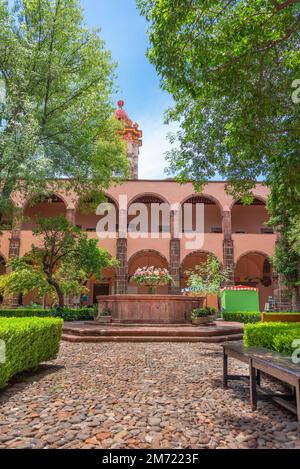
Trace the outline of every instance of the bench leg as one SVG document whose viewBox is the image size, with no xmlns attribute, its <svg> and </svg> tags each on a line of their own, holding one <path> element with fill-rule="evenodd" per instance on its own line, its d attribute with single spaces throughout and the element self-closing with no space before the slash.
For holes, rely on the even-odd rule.
<svg viewBox="0 0 300 469">
<path fill-rule="evenodd" d="M 256 376 L 256 372 L 255 368 L 253 368 L 252 364 L 252 360 L 250 360 L 249 363 L 250 386 L 250 400 L 252 411 L 255 411 L 257 408 L 257 396 L 256 381 L 257 377 Z"/>
<path fill-rule="evenodd" d="M 228 357 L 224 350 L 223 355 L 223 388 L 227 388 L 228 386 Z"/>
<path fill-rule="evenodd" d="M 256 378 L 257 386 L 260 386 L 261 384 L 261 374 L 260 370 L 256 370 Z"/>
<path fill-rule="evenodd" d="M 298 383 L 296 385 L 296 399 L 297 413 L 298 421 L 300 424 L 300 381 L 298 381 Z"/>
</svg>

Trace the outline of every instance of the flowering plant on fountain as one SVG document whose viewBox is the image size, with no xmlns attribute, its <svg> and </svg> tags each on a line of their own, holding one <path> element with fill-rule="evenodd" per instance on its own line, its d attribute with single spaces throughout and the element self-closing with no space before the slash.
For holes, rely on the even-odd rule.
<svg viewBox="0 0 300 469">
<path fill-rule="evenodd" d="M 167 269 L 150 266 L 151 267 L 145 266 L 137 269 L 132 278 L 135 283 L 139 285 L 146 285 L 149 289 L 149 293 L 154 293 L 155 289 L 159 286 L 163 285 L 167 285 L 174 281 L 172 277 Z"/>
</svg>

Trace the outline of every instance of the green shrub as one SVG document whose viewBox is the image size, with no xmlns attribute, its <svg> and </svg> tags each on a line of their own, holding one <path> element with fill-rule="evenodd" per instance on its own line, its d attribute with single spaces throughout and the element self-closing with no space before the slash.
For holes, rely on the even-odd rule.
<svg viewBox="0 0 300 469">
<path fill-rule="evenodd" d="M 216 312 L 215 308 L 209 307 L 205 307 L 201 308 L 197 308 L 192 311 L 191 316 L 192 319 L 196 319 L 197 318 L 210 316 L 216 313 Z"/>
<path fill-rule="evenodd" d="M 20 372 L 37 367 L 42 362 L 55 359 L 59 351 L 60 341 L 62 330 L 63 320 L 56 318 L 0 318 L 0 340 L 5 344 L 5 362 L 0 364 L 0 388 L 4 388 L 11 377 Z"/>
<path fill-rule="evenodd" d="M 64 308 L 60 310 L 42 309 L 32 308 L 34 309 L 26 308 L 8 309 L 4 309 L 0 310 L 0 318 L 3 317 L 9 318 L 14 317 L 56 317 L 64 319 L 66 321 L 72 321 L 89 320 L 94 319 L 95 315 L 97 314 L 94 308 L 82 307 L 84 308 Z"/>
<path fill-rule="evenodd" d="M 245 324 L 250 323 L 256 323 L 261 321 L 261 313 L 257 312 L 223 312 L 222 315 L 224 321 L 229 321 L 245 323 Z"/>
<path fill-rule="evenodd" d="M 253 324 L 249 324 L 245 326 L 244 335 L 244 344 L 247 346 L 255 346 L 267 348 L 284 354 L 291 355 L 294 349 L 292 344 L 295 339 L 300 339 L 300 323 L 263 322 L 265 323 Z"/>
</svg>

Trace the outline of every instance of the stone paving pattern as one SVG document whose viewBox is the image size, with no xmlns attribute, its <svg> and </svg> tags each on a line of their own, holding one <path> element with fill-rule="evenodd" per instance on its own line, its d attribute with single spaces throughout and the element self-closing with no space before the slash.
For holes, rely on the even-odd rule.
<svg viewBox="0 0 300 469">
<path fill-rule="evenodd" d="M 0 393 L 0 448 L 177 448 L 181 449 L 206 448 L 300 448 L 299 426 L 293 415 L 271 403 L 259 402 L 258 411 L 252 413 L 249 406 L 247 386 L 240 382 L 232 382 L 230 390 L 222 390 L 222 354 L 220 346 L 211 344 L 167 343 L 162 344 L 148 343 L 126 343 L 78 344 L 63 343 L 57 360 L 41 367 L 33 373 L 26 373 Z M 232 362 L 231 369 L 236 372 L 247 371 L 247 366 Z"/>
</svg>

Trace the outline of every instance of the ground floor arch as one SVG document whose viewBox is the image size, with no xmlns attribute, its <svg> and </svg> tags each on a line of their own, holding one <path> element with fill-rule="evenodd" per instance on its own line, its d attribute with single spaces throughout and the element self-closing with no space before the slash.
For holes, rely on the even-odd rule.
<svg viewBox="0 0 300 469">
<path fill-rule="evenodd" d="M 188 277 L 187 272 L 187 271 L 192 270 L 198 265 L 200 265 L 205 262 L 206 262 L 209 256 L 214 256 L 214 254 L 210 252 L 206 251 L 199 251 L 201 250 L 192 252 L 186 256 L 183 260 L 181 264 L 181 272 L 180 276 L 181 280 L 181 288 L 186 288 L 186 282 Z"/>
<path fill-rule="evenodd" d="M 254 251 L 243 254 L 238 260 L 235 267 L 234 278 L 235 284 L 238 284 L 256 287 L 259 289 L 260 303 L 260 309 L 263 310 L 266 302 L 268 301 L 268 297 L 273 295 L 272 267 L 268 257 L 265 253 L 264 253 Z"/>
<path fill-rule="evenodd" d="M 164 268 L 169 269 L 169 264 L 165 256 L 159 252 L 155 250 L 143 250 L 136 253 L 129 259 L 128 264 L 128 293 L 147 294 L 149 289 L 145 286 L 138 286 L 132 281 L 132 277 L 138 268 L 148 266 L 152 266 L 160 268 Z M 156 289 L 158 294 L 168 294 L 169 286 L 160 286 Z"/>
</svg>

